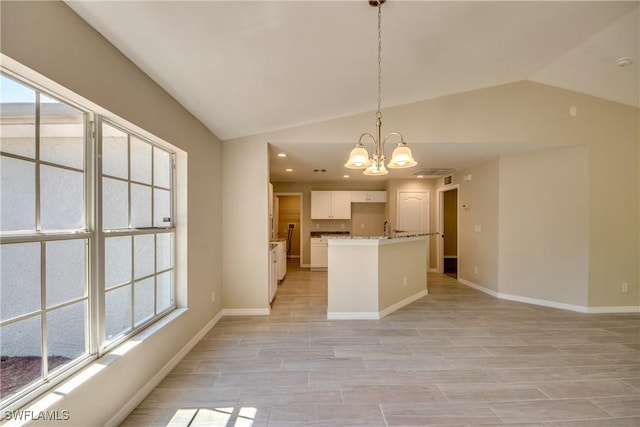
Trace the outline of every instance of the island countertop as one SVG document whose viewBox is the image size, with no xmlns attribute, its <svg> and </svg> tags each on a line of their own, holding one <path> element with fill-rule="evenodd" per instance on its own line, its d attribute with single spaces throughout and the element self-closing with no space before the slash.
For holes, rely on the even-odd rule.
<svg viewBox="0 0 640 427">
<path fill-rule="evenodd" d="M 353 244 L 360 245 L 368 245 L 373 244 L 373 245 L 397 243 L 415 240 L 423 240 L 433 235 L 439 235 L 437 231 L 432 233 L 402 234 L 403 235 L 389 236 L 347 236 L 326 234 L 321 236 L 331 245 L 349 245 Z"/>
</svg>

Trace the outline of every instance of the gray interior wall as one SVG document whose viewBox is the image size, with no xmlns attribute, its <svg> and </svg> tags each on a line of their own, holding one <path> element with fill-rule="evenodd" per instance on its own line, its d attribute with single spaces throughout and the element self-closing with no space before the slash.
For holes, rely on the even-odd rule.
<svg viewBox="0 0 640 427">
<path fill-rule="evenodd" d="M 182 195 L 189 213 L 182 207 L 181 232 L 188 232 L 185 249 L 188 253 L 188 263 L 183 274 L 187 279 L 179 302 L 187 311 L 123 355 L 102 360 L 104 368 L 59 399 L 52 409 L 70 410 L 75 425 L 104 425 L 134 398 L 139 391 L 200 331 L 222 310 L 221 298 L 212 304 L 211 293 L 222 294 L 222 191 L 221 142 L 194 117 L 62 2 L 57 1 L 29 2 L 2 1 L 0 5 L 1 25 L 0 47 L 3 54 L 87 99 L 185 151 L 188 158 L 188 173 L 181 181 L 189 186 Z"/>
</svg>

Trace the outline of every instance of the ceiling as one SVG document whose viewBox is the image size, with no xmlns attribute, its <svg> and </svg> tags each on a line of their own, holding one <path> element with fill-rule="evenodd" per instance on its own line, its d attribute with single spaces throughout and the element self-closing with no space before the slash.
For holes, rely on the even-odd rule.
<svg viewBox="0 0 640 427">
<path fill-rule="evenodd" d="M 222 141 L 376 110 L 377 47 L 376 9 L 369 6 L 367 0 L 347 1 L 67 1 L 68 5 L 217 135 Z M 523 80 L 536 81 L 640 107 L 640 1 L 539 1 L 424 1 L 389 0 L 382 9 L 383 30 L 382 63 L 382 108 Z M 286 144 L 272 146 L 272 164 L 278 165 L 277 151 L 286 151 L 288 164 L 305 175 L 272 170 L 272 180 L 299 181 L 341 179 L 346 170 L 341 167 L 351 147 L 347 144 Z M 416 144 L 410 144 L 421 167 L 462 168 L 506 152 L 521 152 L 532 148 L 519 145 L 486 144 L 466 147 L 455 144 Z M 341 166 L 328 173 L 313 173 L 310 158 Z M 633 64 L 623 68 L 616 66 L 616 58 L 631 56 Z M 412 177 L 413 172 L 393 172 L 395 177 Z"/>
</svg>

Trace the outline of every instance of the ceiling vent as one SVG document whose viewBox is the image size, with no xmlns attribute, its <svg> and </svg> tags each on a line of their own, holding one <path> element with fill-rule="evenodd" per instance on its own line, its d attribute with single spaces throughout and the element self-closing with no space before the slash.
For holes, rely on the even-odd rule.
<svg viewBox="0 0 640 427">
<path fill-rule="evenodd" d="M 431 176 L 442 176 L 451 175 L 454 171 L 455 173 L 455 169 L 445 168 L 433 168 L 429 169 L 423 169 L 418 171 L 414 173 L 414 175 Z"/>
</svg>

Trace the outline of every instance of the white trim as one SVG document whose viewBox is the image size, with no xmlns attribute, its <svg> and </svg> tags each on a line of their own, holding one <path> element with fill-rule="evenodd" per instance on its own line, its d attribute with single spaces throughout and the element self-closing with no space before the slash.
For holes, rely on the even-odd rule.
<svg viewBox="0 0 640 427">
<path fill-rule="evenodd" d="M 253 316 L 270 315 L 270 308 L 232 308 L 230 309 L 223 309 L 223 317 L 232 316 Z"/>
<path fill-rule="evenodd" d="M 541 306 L 572 311 L 577 312 L 584 313 L 588 313 L 588 307 L 564 303 L 540 299 L 519 296 L 510 294 L 498 293 L 500 299 L 502 299 L 519 302 Z"/>
<path fill-rule="evenodd" d="M 592 314 L 597 313 L 640 313 L 640 306 L 603 306 L 601 307 L 588 307 L 587 312 Z"/>
<path fill-rule="evenodd" d="M 400 301 L 386 308 L 379 312 L 381 318 L 386 316 L 410 304 L 423 297 L 428 295 L 428 291 L 429 290 L 425 289 Z"/>
<path fill-rule="evenodd" d="M 398 302 L 378 312 L 327 312 L 327 320 L 378 320 L 402 308 L 423 297 L 428 295 L 427 288 Z"/>
<path fill-rule="evenodd" d="M 184 347 L 151 378 L 118 412 L 111 417 L 105 425 L 105 427 L 115 427 L 121 424 L 135 409 L 153 390 L 194 347 L 217 323 L 223 316 L 223 312 L 221 311 L 210 321 L 191 339 L 186 343 Z"/>
<path fill-rule="evenodd" d="M 330 320 L 378 320 L 381 318 L 379 312 L 327 312 L 327 319 Z"/>
<path fill-rule="evenodd" d="M 500 294 L 497 292 L 490 289 L 477 284 L 467 280 L 460 277 L 458 277 L 457 281 L 465 285 L 490 295 L 496 298 L 500 298 Z"/>
<path fill-rule="evenodd" d="M 564 303 L 534 298 L 526 297 L 498 292 L 472 282 L 462 278 L 458 278 L 458 282 L 492 296 L 501 299 L 535 305 L 547 307 L 572 311 L 582 313 L 594 314 L 617 313 L 640 313 L 640 306 L 613 306 L 591 307 Z"/>
<path fill-rule="evenodd" d="M 440 272 L 436 269 L 438 268 L 429 268 L 428 272 L 433 273 L 438 273 Z"/>
<path fill-rule="evenodd" d="M 456 214 L 457 222 L 456 226 L 457 228 L 457 251 L 459 255 L 460 245 L 460 205 L 459 207 L 460 199 L 460 184 L 449 184 L 437 190 L 437 201 L 438 205 L 436 210 L 437 214 L 437 229 L 440 233 L 440 237 L 437 242 L 436 248 L 437 256 L 437 262 L 435 272 L 444 273 L 444 238 L 442 237 L 444 234 L 444 193 L 448 191 L 457 190 L 457 201 L 456 206 L 457 216 Z"/>
</svg>

